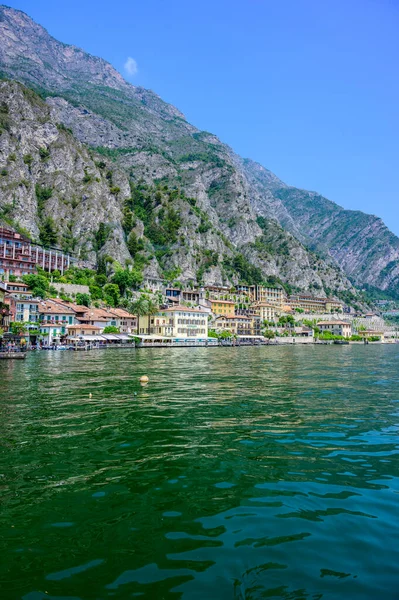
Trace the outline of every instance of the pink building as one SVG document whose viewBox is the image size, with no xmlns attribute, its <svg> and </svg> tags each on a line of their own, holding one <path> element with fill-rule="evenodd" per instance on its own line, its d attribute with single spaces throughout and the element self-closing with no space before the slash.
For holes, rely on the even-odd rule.
<svg viewBox="0 0 399 600">
<path fill-rule="evenodd" d="M 0 275 L 7 273 L 18 277 L 36 272 L 36 267 L 39 266 L 48 272 L 58 270 L 62 273 L 69 268 L 73 260 L 70 256 L 57 249 L 46 249 L 41 246 L 32 244 L 29 239 L 9 228 L 0 226 Z"/>
</svg>

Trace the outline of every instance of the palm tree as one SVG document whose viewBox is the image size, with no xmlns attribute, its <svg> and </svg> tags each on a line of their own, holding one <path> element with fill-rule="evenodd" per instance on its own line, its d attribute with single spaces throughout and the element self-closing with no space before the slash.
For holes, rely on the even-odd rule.
<svg viewBox="0 0 399 600">
<path fill-rule="evenodd" d="M 147 311 L 148 317 L 148 330 L 150 333 L 150 317 L 155 315 L 159 310 L 159 304 L 156 299 L 149 299 L 148 302 L 148 313 Z"/>
<path fill-rule="evenodd" d="M 151 316 L 155 315 L 159 310 L 160 301 L 160 297 L 156 295 L 152 298 L 145 294 L 141 294 L 136 300 L 132 301 L 128 300 L 124 302 L 124 305 L 128 311 L 132 314 L 136 315 L 137 319 L 137 336 L 139 333 L 139 317 L 148 315 L 148 333 L 150 333 L 150 320 Z"/>
<path fill-rule="evenodd" d="M 137 321 L 137 336 L 139 333 L 139 320 L 140 316 L 143 316 L 147 314 L 147 306 L 148 302 L 145 296 L 141 295 L 140 297 L 135 300 L 131 301 L 130 300 L 126 302 L 126 309 L 132 314 L 136 315 Z"/>
</svg>

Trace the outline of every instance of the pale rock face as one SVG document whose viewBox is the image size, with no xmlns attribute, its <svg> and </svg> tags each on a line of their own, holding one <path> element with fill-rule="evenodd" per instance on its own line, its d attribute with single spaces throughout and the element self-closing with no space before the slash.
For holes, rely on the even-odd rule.
<svg viewBox="0 0 399 600">
<path fill-rule="evenodd" d="M 399 240 L 375 217 L 347 211 L 313 193 L 289 187 L 261 165 L 241 158 L 215 136 L 198 130 L 187 122 L 179 110 L 163 101 L 155 93 L 131 85 L 108 63 L 77 48 L 60 43 L 22 12 L 0 6 L 0 70 L 9 77 L 40 91 L 46 98 L 45 104 L 31 92 L 14 83 L 0 83 L 0 102 L 5 102 L 9 110 L 9 126 L 0 134 L 0 168 L 7 172 L 0 179 L 0 209 L 6 207 L 9 215 L 37 239 L 44 216 L 51 216 L 56 220 L 60 244 L 71 243 L 78 254 L 93 261 L 97 258 L 94 239 L 101 222 L 112 230 L 99 255 L 110 255 L 122 264 L 131 259 L 126 242 L 128 234 L 123 228 L 124 203 L 131 195 L 130 185 L 165 186 L 182 190 L 193 203 L 177 198 L 170 205 L 180 214 L 181 223 L 176 240 L 161 257 L 150 228 L 136 217 L 133 232 L 144 242 L 146 260 L 145 274 L 159 277 L 165 269 L 180 268 L 182 279 L 195 279 L 200 271 L 205 284 L 239 281 L 241 275 L 226 268 L 226 262 L 241 253 L 267 277 L 273 275 L 297 289 L 308 290 L 318 295 L 354 289 L 346 274 L 359 284 L 368 283 L 387 289 L 399 285 Z M 39 208 L 35 191 L 36 185 L 52 188 L 51 197 Z M 49 149 L 49 157 L 43 160 L 39 148 Z M 162 221 L 158 207 L 155 217 L 155 227 Z M 31 165 L 23 161 L 26 154 L 32 155 Z M 112 186 L 105 175 L 112 170 Z"/>
</svg>

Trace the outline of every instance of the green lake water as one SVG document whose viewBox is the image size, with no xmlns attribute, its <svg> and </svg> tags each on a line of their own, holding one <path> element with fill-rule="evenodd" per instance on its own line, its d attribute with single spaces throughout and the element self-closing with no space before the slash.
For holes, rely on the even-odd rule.
<svg viewBox="0 0 399 600">
<path fill-rule="evenodd" d="M 0 598 L 29 600 L 129 598 L 203 600 L 283 598 L 289 600 L 305 599 L 398 600 L 399 592 L 399 346 L 361 346 L 158 349 L 31 353 L 25 361 L 0 361 Z M 147 373 L 151 383 L 141 388 L 137 378 Z"/>
</svg>

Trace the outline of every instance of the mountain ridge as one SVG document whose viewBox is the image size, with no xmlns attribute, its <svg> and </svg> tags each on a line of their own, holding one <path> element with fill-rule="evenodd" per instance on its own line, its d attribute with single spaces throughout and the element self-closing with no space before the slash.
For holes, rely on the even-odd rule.
<svg viewBox="0 0 399 600">
<path fill-rule="evenodd" d="M 299 289 L 314 290 L 321 294 L 354 290 L 343 271 L 358 285 L 378 283 L 381 290 L 396 286 L 396 238 L 390 231 L 380 252 L 385 253 L 386 259 L 377 254 L 367 267 L 355 251 L 358 240 L 354 240 L 349 250 L 351 261 L 345 260 L 345 244 L 340 244 L 336 251 L 330 231 L 329 245 L 320 243 L 322 222 L 310 201 L 312 193 L 288 186 L 261 165 L 237 155 L 214 135 L 200 131 L 185 120 L 181 112 L 152 92 L 131 85 L 109 64 L 78 49 L 78 58 L 70 46 L 60 43 L 23 13 L 0 7 L 0 40 L 7 42 L 0 45 L 0 69 L 4 75 L 36 89 L 46 101 L 53 123 L 60 123 L 72 132 L 77 140 L 89 148 L 89 152 L 98 163 L 100 157 L 120 173 L 125 172 L 129 185 L 166 186 L 179 189 L 186 198 L 193 198 L 202 216 L 234 249 L 229 249 L 228 244 L 218 248 L 219 260 L 203 273 L 207 281 L 226 278 L 225 257 L 230 251 L 242 254 L 266 276 L 276 277 Z M 192 232 L 194 245 L 200 247 L 200 252 L 191 247 L 184 255 L 182 274 L 191 276 L 204 268 L 203 257 L 198 263 L 195 256 L 212 247 L 206 237 L 210 233 L 203 224 Z M 155 271 L 180 267 L 183 252 L 176 241 L 170 255 L 163 258 Z M 119 88 L 113 88 L 98 79 L 95 69 L 96 60 L 106 65 L 106 81 L 118 82 Z M 116 259 L 126 258 L 128 232 L 120 241 L 124 251 Z M 33 44 L 36 28 L 40 29 L 39 44 Z M 369 236 L 374 253 L 379 241 Z M 323 254 L 324 260 L 309 252 L 307 248 Z M 145 241 L 145 224 L 140 223 L 141 235 Z M 25 60 L 21 68 L 22 47 L 25 49 Z M 126 199 L 119 195 L 120 211 Z M 296 204 L 299 193 L 303 208 Z M 390 262 L 390 272 L 384 274 Z M 318 227 L 312 227 L 312 218 Z M 93 255 L 94 249 L 87 250 Z"/>
</svg>

